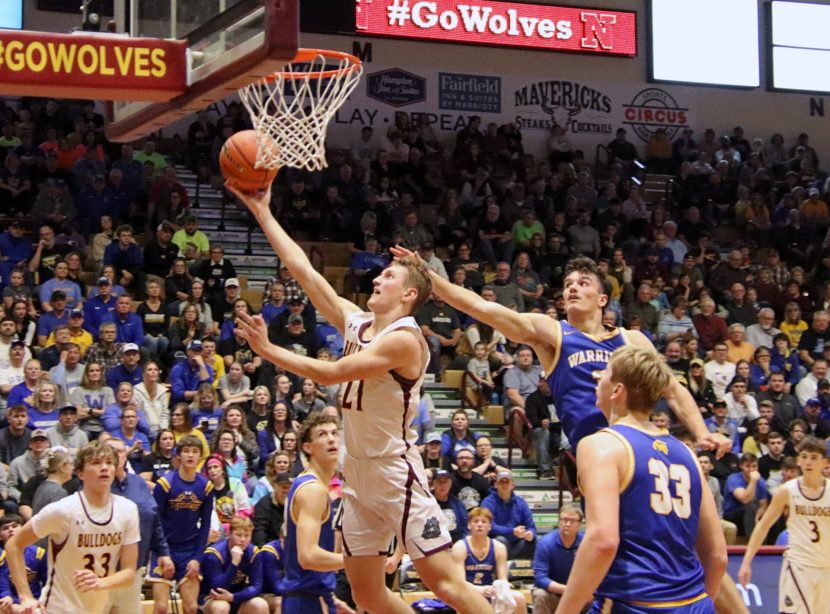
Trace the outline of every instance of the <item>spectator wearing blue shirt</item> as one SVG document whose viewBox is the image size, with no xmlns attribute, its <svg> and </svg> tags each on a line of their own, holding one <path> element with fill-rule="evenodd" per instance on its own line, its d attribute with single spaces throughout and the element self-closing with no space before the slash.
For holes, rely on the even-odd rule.
<svg viewBox="0 0 830 614">
<path fill-rule="evenodd" d="M 132 227 L 124 223 L 115 230 L 115 239 L 105 249 L 103 257 L 103 265 L 114 265 L 118 271 L 123 284 L 129 289 L 143 292 L 143 273 L 144 259 L 142 250 L 135 241 Z"/>
<path fill-rule="evenodd" d="M 158 563 L 163 566 L 172 566 L 172 561 L 156 503 L 151 491 L 147 487 L 147 482 L 137 474 L 127 472 L 127 446 L 119 439 L 111 439 L 108 444 L 117 452 L 117 462 L 114 480 L 111 487 L 111 492 L 122 496 L 134 502 L 138 508 L 140 537 L 137 566 L 134 583 L 126 588 L 110 591 L 110 602 L 114 607 L 113 612 L 124 613 L 141 611 L 141 589 L 145 575 L 145 569 L 148 563 L 150 551 L 157 553 Z"/>
<path fill-rule="evenodd" d="M 468 449 L 475 455 L 476 442 L 479 436 L 469 428 L 469 419 L 465 409 L 458 409 L 453 414 L 451 420 L 451 428 L 442 433 L 442 442 L 441 455 L 454 463 L 458 452 L 462 449 Z"/>
<path fill-rule="evenodd" d="M 452 480 L 449 472 L 444 469 L 435 469 L 432 484 L 432 491 L 447 521 L 447 526 L 453 543 L 464 538 L 467 534 L 468 515 L 466 509 L 457 496 L 452 493 Z"/>
<path fill-rule="evenodd" d="M 357 253 L 352 256 L 350 267 L 350 274 L 356 278 L 359 292 L 365 294 L 371 294 L 373 291 L 373 281 L 389 263 L 389 259 L 388 255 L 378 253 L 379 244 L 377 238 L 373 235 L 369 234 L 364 237 L 365 250 Z"/>
<path fill-rule="evenodd" d="M 96 338 L 98 334 L 100 325 L 104 322 L 108 320 L 107 316 L 116 309 L 116 299 L 113 294 L 113 288 L 111 280 L 105 276 L 101 276 L 97 282 L 97 287 L 99 291 L 97 296 L 90 296 L 84 307 L 84 328 Z"/>
<path fill-rule="evenodd" d="M 144 454 L 149 453 L 151 449 L 148 437 L 138 430 L 138 412 L 134 409 L 128 407 L 122 410 L 120 418 L 120 426 L 111 432 L 112 437 L 125 443 L 127 450 L 127 456 L 130 463 L 134 470 L 140 471 L 142 467 L 142 463 Z"/>
<path fill-rule="evenodd" d="M 25 236 L 25 227 L 22 221 L 18 220 L 13 220 L 4 233 L 0 234 L 0 252 L 5 258 L 0 264 L 0 275 L 2 275 L 2 284 L 7 285 L 11 270 L 18 267 L 26 266 L 33 255 L 33 248 L 31 239 Z"/>
<path fill-rule="evenodd" d="M 751 535 L 757 521 L 764 514 L 769 502 L 769 496 L 765 482 L 758 470 L 758 462 L 756 456 L 750 453 L 745 453 L 740 456 L 739 466 L 740 472 L 732 474 L 727 478 L 724 489 L 723 518 L 735 524 L 738 528 L 738 535 L 747 537 Z"/>
<path fill-rule="evenodd" d="M 43 311 L 47 312 L 52 310 L 49 300 L 55 291 L 62 291 L 66 297 L 66 308 L 69 309 L 81 308 L 83 301 L 81 290 L 77 283 L 68 277 L 69 271 L 68 264 L 62 260 L 56 263 L 54 269 L 54 277 L 46 281 L 40 286 L 39 297 Z"/>
<path fill-rule="evenodd" d="M 739 455 L 741 451 L 741 441 L 736 422 L 727 417 L 728 408 L 725 400 L 719 399 L 713 402 L 712 415 L 703 421 L 708 429 L 711 433 L 720 432 L 729 437 L 733 443 L 732 452 Z"/>
<path fill-rule="evenodd" d="M 564 504 L 559 512 L 559 528 L 539 539 L 533 561 L 534 578 L 533 601 L 533 613 L 538 614 L 554 614 L 561 597 L 565 590 L 578 548 L 584 536 L 579 530 L 583 517 L 580 506 L 572 504 Z"/>
<path fill-rule="evenodd" d="M 36 334 L 39 346 L 45 346 L 47 339 L 52 331 L 60 324 L 64 324 L 68 326 L 70 311 L 66 308 L 67 298 L 66 293 L 61 290 L 57 290 L 52 292 L 49 298 L 49 302 L 50 310 L 42 313 L 38 319 Z"/>
<path fill-rule="evenodd" d="M 344 339 L 336 327 L 326 321 L 317 325 L 316 331 L 319 347 L 327 349 L 330 355 L 334 360 L 339 359 L 342 355 L 344 347 Z"/>
<path fill-rule="evenodd" d="M 138 418 L 137 429 L 149 439 L 154 437 L 152 430 L 144 412 L 135 399 L 133 386 L 126 382 L 122 382 L 115 391 L 115 402 L 107 406 L 101 416 L 101 422 L 105 431 L 112 434 L 122 427 L 122 415 L 125 410 L 130 409 L 135 410 Z M 144 450 L 149 450 L 149 447 Z"/>
<path fill-rule="evenodd" d="M 116 301 L 115 310 L 104 317 L 104 322 L 113 322 L 116 326 L 117 331 L 116 338 L 116 343 L 134 344 L 140 348 L 144 345 L 144 334 L 143 323 L 141 317 L 131 311 L 132 305 L 132 298 L 128 295 L 121 295 Z"/>
<path fill-rule="evenodd" d="M 288 304 L 285 298 L 285 286 L 280 282 L 277 281 L 270 284 L 269 289 L 268 300 L 262 306 L 260 314 L 268 325 L 278 316 L 283 313 L 288 311 Z"/>
<path fill-rule="evenodd" d="M 13 407 L 17 405 L 24 405 L 30 413 L 34 410 L 33 406 L 30 402 L 35 389 L 40 379 L 42 372 L 40 360 L 35 359 L 30 359 L 24 365 L 24 380 L 12 387 L 8 394 L 7 407 Z"/>
<path fill-rule="evenodd" d="M 115 391 L 121 383 L 127 382 L 134 386 L 143 382 L 143 370 L 140 364 L 140 356 L 139 347 L 134 343 L 125 343 L 121 349 L 121 363 L 114 367 L 107 369 L 106 376 L 106 385 Z"/>
<path fill-rule="evenodd" d="M 481 502 L 481 507 L 489 510 L 493 515 L 491 537 L 505 544 L 508 549 L 508 559 L 532 559 L 535 551 L 537 530 L 529 506 L 525 500 L 514 493 L 515 485 L 512 473 L 507 469 L 501 469 L 497 474 L 495 490 Z"/>
<path fill-rule="evenodd" d="M 213 382 L 213 371 L 205 362 L 202 355 L 202 343 L 198 340 L 192 340 L 187 347 L 187 360 L 179 362 L 172 368 L 170 376 L 171 390 L 171 403 L 185 402 L 191 403 L 196 395 L 200 384 Z"/>
</svg>

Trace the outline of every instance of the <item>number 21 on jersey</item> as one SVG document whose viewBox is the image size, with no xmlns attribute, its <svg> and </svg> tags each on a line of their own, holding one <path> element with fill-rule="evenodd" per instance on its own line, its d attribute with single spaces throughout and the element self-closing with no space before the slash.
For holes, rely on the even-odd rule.
<svg viewBox="0 0 830 614">
<path fill-rule="evenodd" d="M 349 381 L 343 394 L 342 401 L 342 409 L 353 409 L 357 411 L 363 411 L 362 405 L 364 380 L 358 380 L 356 381 Z"/>
<path fill-rule="evenodd" d="M 648 463 L 649 473 L 654 476 L 655 486 L 655 491 L 651 493 L 650 500 L 651 507 L 654 512 L 661 515 L 667 515 L 673 512 L 681 519 L 688 519 L 691 514 L 691 502 L 690 497 L 691 477 L 687 467 L 679 464 L 673 464 L 669 465 L 659 459 L 651 458 Z M 672 495 L 672 486 L 674 491 Z"/>
</svg>

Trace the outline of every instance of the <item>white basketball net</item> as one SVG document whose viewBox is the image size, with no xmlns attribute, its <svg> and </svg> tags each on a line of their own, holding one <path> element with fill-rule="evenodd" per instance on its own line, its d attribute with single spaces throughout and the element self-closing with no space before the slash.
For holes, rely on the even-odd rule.
<svg viewBox="0 0 830 614">
<path fill-rule="evenodd" d="M 240 98 L 249 113 L 258 138 L 257 168 L 278 168 L 284 166 L 306 169 L 311 171 L 324 169 L 327 165 L 325 154 L 325 139 L 329 121 L 356 86 L 362 74 L 362 64 L 355 57 L 345 54 L 319 51 L 303 56 L 301 49 L 298 58 L 273 75 L 243 87 L 239 91 Z"/>
</svg>

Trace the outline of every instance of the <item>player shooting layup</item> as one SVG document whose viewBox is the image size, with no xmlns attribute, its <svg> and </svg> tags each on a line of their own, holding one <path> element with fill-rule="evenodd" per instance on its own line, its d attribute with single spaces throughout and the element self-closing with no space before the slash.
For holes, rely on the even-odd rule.
<svg viewBox="0 0 830 614">
<path fill-rule="evenodd" d="M 337 295 L 333 288 L 312 266 L 302 249 L 281 229 L 270 210 L 270 189 L 256 194 L 242 193 L 228 187 L 251 210 L 278 255 L 328 321 L 343 334 L 345 342 L 344 357 L 335 362 L 310 359 L 268 343 L 267 327 L 261 316 L 241 316 L 237 322 L 241 333 L 259 355 L 299 375 L 326 385 L 341 382 L 341 405 L 344 415 L 346 452 L 342 523 L 345 567 L 355 601 L 365 611 L 408 614 L 412 609 L 385 587 L 384 565 L 393 534 L 411 557 L 420 577 L 436 596 L 461 614 L 491 611 L 484 597 L 465 581 L 460 569 L 452 561 L 449 550 L 451 542 L 441 510 L 429 491 L 423 465 L 415 445 L 417 437 L 411 425 L 418 408 L 420 390 L 430 354 L 412 314 L 429 298 L 432 287 L 424 264 L 415 258 L 402 258 L 376 278 L 367 313 Z"/>
<path fill-rule="evenodd" d="M 20 529 L 6 546 L 10 574 L 20 598 L 19 612 L 23 614 L 64 614 L 68 613 L 103 614 L 108 605 L 108 590 L 127 587 L 134 582 L 140 537 L 137 506 L 131 500 L 110 493 L 115 473 L 116 453 L 108 444 L 96 441 L 85 446 L 79 451 L 75 463 L 76 470 L 83 483 L 82 490 L 45 507 Z M 41 594 L 41 604 L 33 598 L 27 579 L 22 552 L 26 546 L 43 537 L 49 537 L 49 570 L 48 581 Z"/>
</svg>

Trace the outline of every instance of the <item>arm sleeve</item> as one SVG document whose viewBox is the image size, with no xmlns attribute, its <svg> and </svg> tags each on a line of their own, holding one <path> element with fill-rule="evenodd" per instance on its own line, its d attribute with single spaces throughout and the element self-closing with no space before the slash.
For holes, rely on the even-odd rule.
<svg viewBox="0 0 830 614">
<path fill-rule="evenodd" d="M 550 550 L 547 540 L 540 540 L 537 545 L 533 561 L 534 583 L 535 587 L 545 590 L 547 590 L 552 580 L 549 576 L 550 568 L 549 562 L 551 558 Z"/>
<path fill-rule="evenodd" d="M 444 457 L 450 458 L 452 450 L 452 434 L 448 432 L 441 433 L 441 456 Z"/>
<path fill-rule="evenodd" d="M 107 432 L 111 433 L 120 428 L 120 417 L 116 415 L 116 408 L 112 406 L 108 406 L 101 417 L 102 425 Z"/>
<path fill-rule="evenodd" d="M 150 539 L 150 549 L 158 556 L 169 556 L 170 552 L 159 514 L 155 514 L 153 521 L 152 531 Z"/>
<path fill-rule="evenodd" d="M 184 394 L 186 387 L 183 375 L 183 371 L 180 369 L 174 369 L 171 375 L 171 403 L 175 403 L 185 401 Z"/>
<path fill-rule="evenodd" d="M 262 593 L 263 578 L 261 557 L 256 551 L 253 555 L 247 586 L 243 589 L 234 594 L 234 603 L 242 603 L 255 597 Z"/>
</svg>

